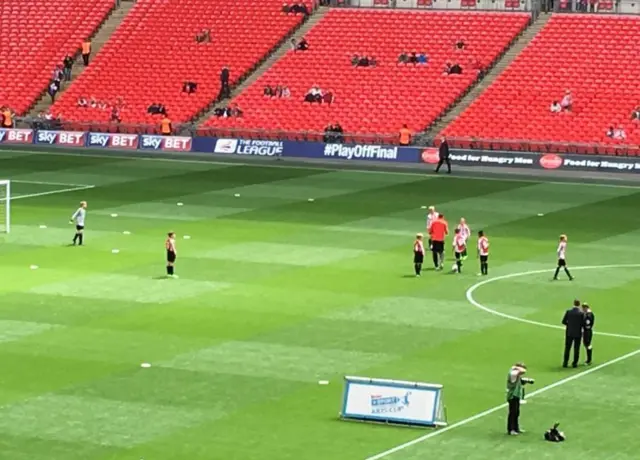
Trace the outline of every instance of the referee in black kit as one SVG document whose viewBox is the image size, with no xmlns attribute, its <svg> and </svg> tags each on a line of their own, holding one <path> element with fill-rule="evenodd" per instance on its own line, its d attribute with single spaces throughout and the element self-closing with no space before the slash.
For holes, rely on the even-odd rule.
<svg viewBox="0 0 640 460">
<path fill-rule="evenodd" d="M 573 356 L 572 367 L 576 368 L 578 365 L 582 335 L 585 320 L 585 316 L 581 308 L 581 302 L 578 300 L 574 300 L 572 308 L 567 310 L 563 318 L 562 323 L 566 327 L 565 336 L 565 345 L 563 363 L 564 368 L 568 367 L 568 363 L 571 349 L 573 346 Z"/>
<path fill-rule="evenodd" d="M 435 173 L 439 173 L 440 168 L 446 163 L 449 175 L 451 172 L 451 167 L 450 156 L 449 145 L 445 137 L 442 137 L 441 142 L 439 148 L 439 161 L 435 170 Z"/>
<path fill-rule="evenodd" d="M 595 316 L 590 307 L 587 303 L 582 303 L 582 310 L 584 315 L 583 336 L 583 344 L 586 350 L 587 358 L 585 364 L 589 366 L 592 362 L 592 356 L 593 350 L 592 345 L 593 329 L 595 322 Z"/>
</svg>

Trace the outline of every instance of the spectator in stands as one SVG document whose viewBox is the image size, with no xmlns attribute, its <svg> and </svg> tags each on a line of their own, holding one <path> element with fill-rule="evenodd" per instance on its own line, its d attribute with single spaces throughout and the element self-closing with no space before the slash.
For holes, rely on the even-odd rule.
<svg viewBox="0 0 640 460">
<path fill-rule="evenodd" d="M 412 52 L 409 57 L 407 61 L 411 64 L 416 64 L 418 63 L 418 59 L 417 54 L 416 52 Z"/>
<path fill-rule="evenodd" d="M 626 140 L 627 137 L 626 132 L 623 127 L 624 126 L 618 126 L 613 132 L 613 139 L 616 140 Z"/>
<path fill-rule="evenodd" d="M 191 94 L 195 93 L 197 89 L 197 83 L 192 81 L 185 81 L 183 84 L 182 91 L 190 95 Z"/>
<path fill-rule="evenodd" d="M 63 79 L 64 75 L 63 69 L 61 65 L 57 65 L 53 70 L 51 79 L 60 87 Z"/>
<path fill-rule="evenodd" d="M 354 54 L 351 59 L 351 64 L 354 66 L 358 66 L 360 61 L 360 59 L 359 55 L 355 54 Z"/>
<path fill-rule="evenodd" d="M 285 14 L 289 14 L 290 12 L 290 7 L 287 3 L 283 3 L 281 11 Z"/>
<path fill-rule="evenodd" d="M 410 145 L 411 141 L 412 134 L 407 125 L 408 124 L 404 124 L 399 133 L 399 141 L 400 145 L 405 146 L 406 146 Z"/>
<path fill-rule="evenodd" d="M 332 90 L 330 89 L 323 94 L 322 98 L 322 102 L 330 106 L 335 100 L 334 94 Z"/>
<path fill-rule="evenodd" d="M 298 46 L 297 42 L 295 38 L 291 38 L 290 41 L 290 47 L 293 52 L 297 51 Z"/>
<path fill-rule="evenodd" d="M 632 120 L 636 121 L 640 121 L 640 106 L 638 106 L 632 111 L 631 118 Z"/>
<path fill-rule="evenodd" d="M 121 115 L 120 110 L 115 104 L 112 108 L 110 117 L 110 121 L 116 123 L 120 123 L 121 121 Z"/>
<path fill-rule="evenodd" d="M 63 62 L 64 72 L 64 77 L 65 81 L 71 81 L 72 71 L 73 64 L 74 62 L 73 58 L 69 55 L 68 55 L 64 58 Z"/>
<path fill-rule="evenodd" d="M 243 113 L 243 112 L 237 103 L 232 103 L 229 107 L 227 111 L 229 117 L 242 117 Z"/>
<path fill-rule="evenodd" d="M 376 60 L 375 56 L 372 55 L 368 57 L 369 61 L 369 65 L 372 66 L 376 66 L 377 64 L 377 58 Z"/>
<path fill-rule="evenodd" d="M 94 109 L 98 107 L 98 102 L 94 96 L 91 96 L 90 100 L 89 101 L 89 107 Z"/>
<path fill-rule="evenodd" d="M 220 76 L 221 86 L 219 97 L 221 99 L 230 97 L 230 85 L 229 87 L 230 72 L 229 67 L 225 65 L 221 70 Z"/>
<path fill-rule="evenodd" d="M 417 56 L 417 63 L 421 65 L 426 65 L 428 61 L 428 56 L 424 53 L 419 53 Z"/>
<path fill-rule="evenodd" d="M 323 93 L 321 89 L 316 85 L 314 85 L 307 93 L 305 96 L 305 102 L 314 103 L 322 103 L 323 99 Z"/>
<path fill-rule="evenodd" d="M 409 61 L 409 57 L 406 52 L 403 52 L 399 55 L 398 60 L 398 64 L 407 64 Z"/>
<path fill-rule="evenodd" d="M 458 74 L 462 74 L 462 70 L 461 66 L 457 63 L 455 63 L 447 62 L 445 66 L 445 72 L 443 72 L 447 75 Z"/>
<path fill-rule="evenodd" d="M 323 140 L 326 143 L 341 143 L 343 136 L 343 130 L 339 123 L 333 123 L 335 124 L 330 124 L 325 128 Z"/>
<path fill-rule="evenodd" d="M 562 110 L 562 108 L 559 102 L 557 101 L 553 101 L 550 107 L 550 112 L 553 113 L 560 113 Z"/>
<path fill-rule="evenodd" d="M 367 67 L 370 65 L 370 61 L 368 57 L 366 56 L 361 56 L 358 61 L 357 67 Z"/>
<path fill-rule="evenodd" d="M 572 110 L 573 101 L 571 93 L 569 90 L 566 90 L 564 95 L 560 103 L 561 106 L 563 110 L 568 112 Z"/>
<path fill-rule="evenodd" d="M 309 16 L 309 11 L 307 7 L 304 3 L 295 3 L 289 8 L 289 12 L 293 14 L 301 14 L 305 16 Z"/>
<path fill-rule="evenodd" d="M 85 66 L 88 66 L 90 58 L 91 50 L 91 43 L 89 39 L 88 38 L 83 41 L 82 46 L 82 54 L 83 62 Z"/>
<path fill-rule="evenodd" d="M 198 43 L 207 43 L 211 42 L 211 33 L 210 29 L 206 28 L 197 33 L 195 37 L 195 41 Z"/>
<path fill-rule="evenodd" d="M 281 97 L 284 98 L 289 98 L 291 97 L 291 93 L 290 89 L 286 86 L 283 86 L 282 88 L 282 92 Z"/>
<path fill-rule="evenodd" d="M 305 51 L 309 49 L 309 44 L 307 40 L 303 37 L 298 43 L 297 46 L 297 50 L 300 51 Z"/>
<path fill-rule="evenodd" d="M 12 111 L 7 107 L 3 107 L 0 111 L 1 121 L 2 122 L 1 126 L 6 129 L 15 127 L 14 126 L 14 120 L 13 122 L 14 115 Z"/>
<path fill-rule="evenodd" d="M 606 132 L 606 136 L 609 138 L 613 138 L 614 136 L 614 130 L 613 126 L 610 126 Z"/>
<path fill-rule="evenodd" d="M 48 93 L 50 96 L 52 104 L 55 103 L 55 97 L 59 90 L 59 84 L 55 81 L 51 81 L 48 87 Z"/>
<path fill-rule="evenodd" d="M 466 44 L 463 38 L 461 38 L 457 40 L 454 47 L 458 50 L 464 50 L 466 46 Z"/>
<path fill-rule="evenodd" d="M 83 108 L 84 108 L 88 107 L 88 103 L 87 99 L 81 96 L 77 100 L 77 106 Z"/>
<path fill-rule="evenodd" d="M 266 97 L 272 97 L 274 96 L 273 91 L 273 89 L 269 86 L 265 86 L 263 90 L 263 96 Z"/>
</svg>

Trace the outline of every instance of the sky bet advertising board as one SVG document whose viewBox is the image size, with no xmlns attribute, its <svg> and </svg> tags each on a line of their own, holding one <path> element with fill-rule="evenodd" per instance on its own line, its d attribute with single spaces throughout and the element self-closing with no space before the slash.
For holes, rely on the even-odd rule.
<svg viewBox="0 0 640 460">
<path fill-rule="evenodd" d="M 107 133 L 89 133 L 87 140 L 87 147 L 98 148 L 108 148 L 129 150 L 138 148 L 139 135 L 133 134 Z"/>
<path fill-rule="evenodd" d="M 33 143 L 33 130 L 27 129 L 0 129 L 0 144 L 29 144 Z"/>
<path fill-rule="evenodd" d="M 149 135 L 141 135 L 139 141 L 139 148 L 145 150 L 171 151 L 178 152 L 188 152 L 192 150 L 192 146 L 193 138 L 184 136 L 171 136 Z"/>
<path fill-rule="evenodd" d="M 36 131 L 35 138 L 35 144 L 52 145 L 58 145 L 68 147 L 84 147 L 86 144 L 87 133 L 78 131 L 54 131 L 43 130 L 39 131 Z"/>
<path fill-rule="evenodd" d="M 345 379 L 341 417 L 347 419 L 427 426 L 442 426 L 446 425 L 442 395 L 442 385 L 381 379 L 372 379 L 364 377 L 349 377 Z"/>
</svg>

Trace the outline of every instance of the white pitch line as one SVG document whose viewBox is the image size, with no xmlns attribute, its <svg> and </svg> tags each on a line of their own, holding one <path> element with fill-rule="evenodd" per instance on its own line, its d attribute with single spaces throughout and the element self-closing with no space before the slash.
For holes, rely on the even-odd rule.
<svg viewBox="0 0 640 460">
<path fill-rule="evenodd" d="M 543 269 L 509 274 L 490 278 L 477 283 L 469 288 L 466 292 L 466 298 L 473 306 L 490 314 L 511 320 L 542 327 L 565 330 L 565 327 L 561 325 L 550 324 L 518 317 L 489 308 L 481 304 L 473 298 L 473 294 L 478 288 L 490 283 L 502 280 L 537 274 L 548 273 L 552 273 L 554 269 Z M 612 268 L 639 268 L 640 264 L 611 264 L 609 265 L 583 266 L 575 267 L 571 267 L 571 270 L 614 269 Z M 640 336 L 594 331 L 595 335 L 627 339 L 640 340 Z"/>
<path fill-rule="evenodd" d="M 43 181 L 34 181 L 15 179 L 16 180 L 11 179 L 11 182 L 15 183 L 34 184 L 41 185 L 64 186 L 75 186 L 79 187 L 86 186 L 93 186 L 89 184 L 66 183 L 55 182 Z"/>
<path fill-rule="evenodd" d="M 92 189 L 96 187 L 93 185 L 85 185 L 87 186 L 82 186 L 71 188 L 61 189 L 43 192 L 23 195 L 13 196 L 8 199 L 12 202 L 16 200 L 21 199 L 31 198 L 50 195 L 69 192 Z M 6 198 L 0 198 L 0 202 L 6 201 Z"/>
<path fill-rule="evenodd" d="M 410 441 L 373 456 L 366 458 L 366 460 L 378 460 L 442 434 L 468 424 L 504 409 L 509 405 L 504 403 L 452 424 Z M 565 378 L 527 394 L 527 399 L 531 398 L 568 383 L 586 376 L 590 374 L 640 354 L 640 349 L 636 350 L 601 364 Z"/>
<path fill-rule="evenodd" d="M 316 166 L 323 163 L 309 163 L 309 166 L 301 165 L 290 165 L 285 163 L 271 164 L 260 162 L 244 162 L 189 159 L 148 157 L 136 157 L 116 155 L 105 155 L 88 152 L 76 153 L 45 150 L 26 150 L 0 149 L 0 160 L 3 151 L 14 153 L 43 154 L 58 156 L 69 156 L 74 157 L 78 156 L 120 160 L 134 160 L 181 163 L 186 164 L 209 164 L 229 167 L 236 166 L 250 166 L 254 167 L 299 169 L 337 172 L 350 172 L 407 176 L 416 176 L 422 179 L 434 179 L 447 180 L 447 176 L 433 176 L 431 168 L 421 172 L 378 170 L 371 169 L 343 168 L 338 165 L 334 166 Z M 543 183 L 557 185 L 582 186 L 592 186 L 610 188 L 639 190 L 640 185 L 566 181 L 554 181 L 546 180 L 542 177 L 534 179 L 520 178 L 489 177 L 480 175 L 468 175 L 462 176 L 453 176 L 453 178 L 505 182 L 516 182 L 536 184 Z M 295 162 L 297 158 L 289 158 Z"/>
</svg>

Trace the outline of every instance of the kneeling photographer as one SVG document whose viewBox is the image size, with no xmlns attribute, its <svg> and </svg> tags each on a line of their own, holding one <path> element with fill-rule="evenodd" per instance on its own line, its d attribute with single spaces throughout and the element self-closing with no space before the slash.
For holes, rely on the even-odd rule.
<svg viewBox="0 0 640 460">
<path fill-rule="evenodd" d="M 536 382 L 532 379 L 523 377 L 527 370 L 526 365 L 520 362 L 513 365 L 509 372 L 507 380 L 507 399 L 509 411 L 507 425 L 507 434 L 512 435 L 517 435 L 523 433 L 519 425 L 520 406 L 521 402 L 524 398 L 524 386 Z"/>
</svg>

